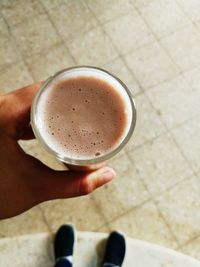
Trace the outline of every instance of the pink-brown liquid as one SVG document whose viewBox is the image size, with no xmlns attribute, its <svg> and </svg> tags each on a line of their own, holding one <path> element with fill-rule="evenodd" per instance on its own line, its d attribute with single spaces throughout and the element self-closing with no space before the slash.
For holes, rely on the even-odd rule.
<svg viewBox="0 0 200 267">
<path fill-rule="evenodd" d="M 108 82 L 92 77 L 86 77 L 73 78 L 59 82 L 54 88 L 50 90 L 46 99 L 43 104 L 43 115 L 41 116 L 42 128 L 48 140 L 48 144 L 56 150 L 62 151 L 62 155 L 74 158 L 92 158 L 100 156 L 109 152 L 119 143 L 126 127 L 127 121 L 127 116 L 125 112 L 125 103 L 120 95 Z"/>
</svg>

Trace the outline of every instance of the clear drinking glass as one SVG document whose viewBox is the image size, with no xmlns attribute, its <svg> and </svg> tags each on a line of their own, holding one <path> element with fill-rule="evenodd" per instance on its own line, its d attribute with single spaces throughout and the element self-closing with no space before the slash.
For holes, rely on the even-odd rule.
<svg viewBox="0 0 200 267">
<path fill-rule="evenodd" d="M 56 73 L 50 77 L 45 81 L 36 95 L 33 102 L 31 110 L 31 122 L 32 128 L 36 138 L 39 142 L 47 151 L 53 155 L 59 160 L 71 166 L 78 167 L 84 167 L 97 166 L 102 163 L 109 159 L 115 155 L 123 148 L 130 138 L 134 130 L 136 122 L 136 112 L 135 103 L 132 96 L 130 92 L 124 83 L 119 79 L 107 71 L 99 68 L 87 66 L 79 66 L 77 67 L 67 68 Z M 63 81 L 69 76 L 75 72 L 79 73 L 83 72 L 88 74 L 88 78 L 92 72 L 94 78 L 96 76 L 100 77 L 106 81 L 109 79 L 111 82 L 113 87 L 118 86 L 118 88 L 121 88 L 121 93 L 126 99 L 126 105 L 128 105 L 129 116 L 129 124 L 125 135 L 123 139 L 119 144 L 106 154 L 96 157 L 87 159 L 75 158 L 71 158 L 61 154 L 54 150 L 43 137 L 40 130 L 40 113 L 38 108 L 38 103 L 43 93 L 47 90 L 49 85 L 59 78 L 60 80 L 63 76 Z"/>
</svg>

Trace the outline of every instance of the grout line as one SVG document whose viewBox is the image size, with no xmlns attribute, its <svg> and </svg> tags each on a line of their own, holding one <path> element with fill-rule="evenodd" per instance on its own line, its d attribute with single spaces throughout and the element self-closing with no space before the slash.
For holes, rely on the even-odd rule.
<svg viewBox="0 0 200 267">
<path fill-rule="evenodd" d="M 199 235 L 197 236 L 196 236 L 191 239 L 185 243 L 179 246 L 177 249 L 181 249 L 188 245 L 190 245 L 190 242 L 191 244 L 194 240 L 195 241 L 200 238 L 200 235 Z"/>
<path fill-rule="evenodd" d="M 187 163 L 191 170 L 193 174 L 195 174 L 194 170 L 191 164 L 186 157 L 182 150 L 182 149 L 177 142 L 172 133 L 172 129 L 173 130 L 180 127 L 189 121 L 190 121 L 200 115 L 197 114 L 193 117 L 188 119 L 182 123 L 178 125 L 176 126 L 178 127 L 169 128 L 163 119 L 161 115 L 160 118 L 160 119 L 162 123 L 168 132 L 175 144 L 177 148 Z M 145 93 L 145 94 L 149 101 L 152 107 L 155 111 L 157 111 L 152 102 L 147 93 Z M 184 82 L 186 82 L 187 84 L 187 82 L 184 78 Z"/>
<path fill-rule="evenodd" d="M 154 36 L 155 40 L 152 41 L 147 44 L 142 45 L 139 47 L 131 51 L 126 54 L 121 54 L 121 53 L 115 45 L 110 37 L 104 29 L 103 26 L 105 25 L 101 23 L 95 15 L 91 8 L 86 4 L 90 10 L 99 22 L 105 34 L 107 35 L 118 54 L 121 59 L 138 85 L 141 92 L 144 92 L 145 90 L 145 89 L 141 84 L 134 73 L 132 71 L 127 64 L 124 58 L 124 56 L 126 56 L 137 51 L 138 50 L 143 48 L 144 47 L 148 47 L 148 46 L 156 41 L 157 41 L 168 56 L 173 64 L 172 64 L 174 71 L 175 72 L 173 77 L 171 78 L 175 78 L 183 72 L 179 67 L 165 48 L 161 43 L 160 40 L 154 33 L 146 21 L 143 17 L 141 13 L 136 6 L 135 9 L 139 16 L 141 17 L 145 24 L 152 34 Z M 169 36 L 173 34 L 182 29 L 186 28 L 186 26 L 184 26 L 182 27 L 176 31 L 169 34 L 161 38 L 163 38 Z M 151 86 L 154 87 L 164 82 L 166 82 L 170 80 L 172 80 L 170 79 L 167 79 L 163 81 L 158 83 L 158 84 Z M 124 14 L 117 17 L 118 18 L 126 15 Z M 115 20 L 117 18 L 115 18 L 111 20 Z"/>
<path fill-rule="evenodd" d="M 137 10 L 138 16 L 139 14 L 145 24 L 151 32 L 154 37 L 163 49 L 170 59 L 174 65 L 175 69 L 174 68 L 175 72 L 177 67 L 178 72 L 180 71 L 181 74 L 181 69 L 179 67 L 173 59 L 166 48 L 164 47 L 160 41 L 162 39 L 166 38 L 166 36 L 161 38 L 158 38 L 156 34 L 153 31 L 149 25 L 145 18 L 137 7 L 135 5 L 136 12 Z M 169 36 L 177 32 L 180 31 L 180 29 L 176 31 L 173 33 L 171 33 L 167 36 Z M 186 26 L 182 28 L 181 27 L 181 31 L 182 29 L 186 28 Z"/>
<path fill-rule="evenodd" d="M 78 64 L 77 63 L 73 55 L 71 54 L 69 49 L 67 45 L 66 44 L 65 40 L 59 32 L 49 13 L 50 12 L 46 9 L 41 0 L 38 1 L 41 3 L 41 4 L 44 10 L 44 11 L 48 18 L 50 22 L 56 33 L 60 38 L 61 39 L 63 44 L 64 44 L 66 49 L 67 49 L 67 51 L 71 57 L 74 64 Z M 59 6 L 58 4 L 57 8 Z"/>
<path fill-rule="evenodd" d="M 97 228 L 98 231 L 98 228 L 100 228 L 106 225 L 108 225 L 108 222 L 103 212 L 102 211 L 102 210 L 97 203 L 97 202 L 94 196 L 93 195 L 92 193 L 91 195 L 91 199 L 92 199 L 96 209 L 98 211 L 98 215 L 99 213 L 101 217 L 102 216 L 104 221 L 106 222 L 101 226 Z"/>
<path fill-rule="evenodd" d="M 44 213 L 43 209 L 39 204 L 38 207 L 40 209 L 42 216 L 43 219 L 48 229 L 48 232 L 51 233 L 53 232 L 51 226 L 50 226 L 46 217 Z"/>
<path fill-rule="evenodd" d="M 163 119 L 161 115 L 160 118 L 160 119 L 163 125 L 164 126 L 171 137 L 176 146 L 178 150 L 181 154 L 183 158 L 184 158 L 193 174 L 195 174 L 194 170 L 191 164 L 186 157 L 178 143 L 177 143 L 175 138 L 174 137 L 172 133 L 172 128 L 169 128 L 168 127 L 164 120 Z M 145 93 L 146 96 L 150 102 L 151 105 L 154 110 L 157 111 L 152 102 L 147 93 Z M 191 119 L 187 119 L 186 122 L 192 119 L 190 118 Z M 181 125 L 185 124 L 185 121 L 181 124 Z M 179 126 L 177 128 L 181 126 L 179 124 Z M 185 82 L 187 83 L 186 79 Z M 197 116 L 196 114 L 195 118 Z M 174 130 L 175 128 L 175 127 L 173 128 Z M 193 116 L 192 118 L 194 118 Z"/>
<path fill-rule="evenodd" d="M 139 209 L 141 207 L 147 203 L 153 200 L 149 198 L 147 199 L 134 207 L 127 209 L 129 210 L 124 211 L 118 215 L 114 217 L 110 220 L 108 220 L 108 224 L 110 228 L 110 224 L 121 218 L 126 215 L 127 215 L 132 212 Z"/>
<path fill-rule="evenodd" d="M 168 191 L 166 189 L 164 192 L 160 192 L 160 195 L 159 192 L 156 196 L 156 194 L 153 195 L 149 190 L 147 184 L 146 184 L 144 179 L 141 176 L 139 172 L 138 173 L 138 174 L 146 190 L 150 196 L 150 200 L 153 202 L 157 209 L 159 215 L 162 219 L 166 225 L 168 229 L 175 241 L 177 246 L 178 246 L 179 243 L 170 226 L 161 212 L 161 211 L 155 199 L 155 195 L 157 198 L 157 196 L 162 195 L 166 192 Z M 128 153 L 127 154 L 129 159 L 132 163 L 132 161 Z M 175 185 L 172 185 L 174 186 L 171 186 L 172 189 Z"/>
<path fill-rule="evenodd" d="M 189 175 L 183 178 L 172 185 L 168 187 L 164 190 L 160 192 L 153 194 L 149 191 L 148 187 L 145 181 L 141 176 L 139 171 L 138 170 L 138 174 L 140 178 L 143 182 L 145 186 L 145 188 L 149 193 L 151 195 L 152 199 L 157 198 L 173 189 L 176 186 L 188 180 L 193 178 L 193 177 L 198 175 L 199 172 L 197 171 L 198 172 L 193 172 Z M 133 163 L 133 162 L 130 156 L 129 157 L 130 152 L 127 152 L 127 155 L 130 161 Z"/>
<path fill-rule="evenodd" d="M 96 19 L 100 27 L 104 33 L 108 38 L 110 41 L 110 42 L 114 48 L 116 53 L 117 53 L 118 57 L 120 57 L 120 54 L 118 50 L 110 37 L 106 32 L 103 27 L 103 24 L 101 22 L 90 7 L 89 6 L 86 2 L 86 6 L 87 6 L 89 10 L 93 15 Z M 112 59 L 111 62 L 117 59 L 115 58 L 116 59 Z"/>
<path fill-rule="evenodd" d="M 188 19 L 189 21 L 190 19 L 190 21 L 195 28 L 199 31 L 198 27 L 197 26 L 195 21 L 192 21 L 194 20 L 190 17 L 189 13 L 186 12 L 184 7 L 176 0 L 175 0 L 176 4 L 177 4 L 184 14 Z"/>
<path fill-rule="evenodd" d="M 197 177 L 193 171 L 192 169 L 192 174 L 182 179 L 169 187 L 163 191 L 155 194 L 152 194 L 149 190 L 147 184 L 146 184 L 144 179 L 141 177 L 139 171 L 138 174 L 145 188 L 151 197 L 149 200 L 151 200 L 155 205 L 158 211 L 160 217 L 162 218 L 170 232 L 175 241 L 176 241 L 177 247 L 178 248 L 180 247 L 180 243 L 179 241 L 174 234 L 172 229 L 171 228 L 170 224 L 169 224 L 162 213 L 162 212 L 158 204 L 158 200 L 157 202 L 156 198 L 160 197 L 165 194 L 171 190 L 175 187 L 182 183 L 183 183 L 188 180 L 192 179 L 194 176 L 195 175 Z M 127 155 L 130 161 L 132 162 L 132 160 L 129 155 L 129 153 L 128 151 Z M 137 208 L 138 208 L 143 205 L 143 204 L 136 207 Z"/>
<path fill-rule="evenodd" d="M 21 51 L 17 42 L 13 34 L 12 33 L 11 27 L 9 25 L 6 19 L 2 13 L 1 12 L 2 17 L 4 20 L 7 26 L 9 34 L 9 36 L 14 42 L 15 46 L 16 46 L 19 53 L 21 55 L 22 61 L 25 65 L 30 75 L 34 82 L 35 80 L 33 74 L 26 61 L 24 56 Z M 15 64 L 13 63 L 9 65 L 12 66 L 12 64 Z M 18 61 L 19 62 L 14 62 L 16 63 L 20 62 Z"/>
</svg>

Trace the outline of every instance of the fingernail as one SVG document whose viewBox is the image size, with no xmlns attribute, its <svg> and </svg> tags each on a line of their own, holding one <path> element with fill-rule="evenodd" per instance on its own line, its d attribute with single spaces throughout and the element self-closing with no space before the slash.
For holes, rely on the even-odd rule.
<svg viewBox="0 0 200 267">
<path fill-rule="evenodd" d="M 107 182 L 108 182 L 113 179 L 116 175 L 115 171 L 111 168 L 107 167 L 104 167 L 106 168 L 101 168 L 103 169 L 99 170 L 99 174 L 104 181 Z"/>
</svg>

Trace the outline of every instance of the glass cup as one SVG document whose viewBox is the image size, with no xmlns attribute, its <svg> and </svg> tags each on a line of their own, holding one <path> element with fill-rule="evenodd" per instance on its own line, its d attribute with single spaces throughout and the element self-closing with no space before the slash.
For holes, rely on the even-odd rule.
<svg viewBox="0 0 200 267">
<path fill-rule="evenodd" d="M 87 66 L 79 66 L 62 70 L 49 77 L 42 85 L 35 97 L 31 109 L 31 123 L 33 131 L 36 137 L 39 142 L 45 149 L 59 160 L 66 164 L 72 169 L 79 170 L 96 169 L 103 165 L 103 163 L 109 159 L 114 156 L 123 148 L 130 138 L 134 130 L 136 122 L 136 112 L 135 103 L 132 96 L 130 92 L 124 83 L 119 79 L 107 71 L 99 68 Z M 94 77 L 100 78 L 106 81 L 110 80 L 109 81 L 113 88 L 118 88 L 118 92 L 120 89 L 120 93 L 124 98 L 124 102 L 128 110 L 129 122 L 125 135 L 121 141 L 109 152 L 98 157 L 90 158 L 89 159 L 83 158 L 71 158 L 61 154 L 54 150 L 43 137 L 40 130 L 40 112 L 38 108 L 38 104 L 43 93 L 47 90 L 49 85 L 54 83 L 58 78 L 60 82 L 70 78 L 70 75 L 74 75 L 74 73 L 81 76 L 84 71 L 84 76 L 90 77 L 91 73 L 93 78 Z"/>
</svg>

